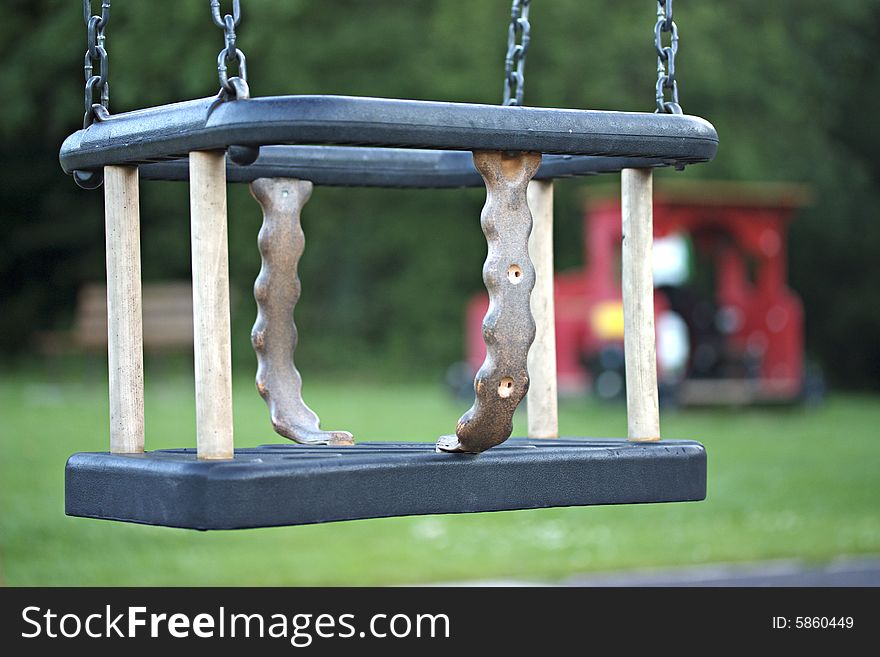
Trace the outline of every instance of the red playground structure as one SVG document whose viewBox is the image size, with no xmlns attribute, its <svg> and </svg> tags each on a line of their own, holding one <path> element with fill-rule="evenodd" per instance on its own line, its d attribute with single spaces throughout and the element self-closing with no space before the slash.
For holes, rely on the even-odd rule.
<svg viewBox="0 0 880 657">
<path fill-rule="evenodd" d="M 786 231 L 796 209 L 807 204 L 809 195 L 804 187 L 785 184 L 691 183 L 684 185 L 658 185 L 654 206 L 654 266 L 656 328 L 661 397 L 685 405 L 793 402 L 817 393 L 822 384 L 808 380 L 804 363 L 804 331 L 802 303 L 786 283 Z M 571 395 L 590 390 L 600 398 L 613 399 L 624 394 L 623 321 L 620 281 L 621 209 L 618 195 L 588 201 L 584 217 L 585 268 L 556 274 L 554 286 L 559 391 Z M 486 354 L 480 326 L 488 304 L 485 294 L 472 297 L 466 313 L 467 365 L 472 375 Z"/>
</svg>

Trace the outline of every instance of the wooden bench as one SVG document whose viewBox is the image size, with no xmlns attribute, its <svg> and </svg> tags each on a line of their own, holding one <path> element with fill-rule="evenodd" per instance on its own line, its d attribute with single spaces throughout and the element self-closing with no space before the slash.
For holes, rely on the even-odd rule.
<svg viewBox="0 0 880 657">
<path fill-rule="evenodd" d="M 193 300 L 191 283 L 183 280 L 157 283 L 146 283 L 143 287 L 143 334 L 145 351 L 159 352 L 193 347 Z M 87 351 L 106 351 L 108 342 L 107 303 L 107 290 L 104 284 L 91 283 L 82 287 L 79 292 L 71 338 L 75 347 Z"/>
</svg>

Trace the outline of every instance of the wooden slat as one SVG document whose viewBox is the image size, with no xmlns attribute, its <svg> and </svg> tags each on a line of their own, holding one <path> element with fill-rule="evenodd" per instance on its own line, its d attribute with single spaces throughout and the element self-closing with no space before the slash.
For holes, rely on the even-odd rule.
<svg viewBox="0 0 880 657">
<path fill-rule="evenodd" d="M 623 169 L 621 173 L 622 199 L 622 297 L 624 309 L 624 350 L 627 400 L 628 438 L 634 441 L 660 441 L 659 407 L 657 381 L 655 332 L 653 298 L 652 244 L 653 238 L 653 175 L 651 169 Z"/>
<path fill-rule="evenodd" d="M 136 167 L 107 166 L 104 170 L 107 278 L 107 333 L 109 376 L 110 428 L 110 451 L 114 453 L 142 453 L 144 449 L 143 342 L 141 300 L 141 283 L 139 213 L 139 190 L 138 171 Z"/>
<path fill-rule="evenodd" d="M 529 241 L 529 253 L 536 272 L 536 282 L 531 294 L 530 305 L 536 325 L 536 336 L 528 355 L 528 366 L 530 385 L 527 400 L 528 438 L 555 438 L 559 436 L 558 424 L 554 292 L 553 241 L 553 181 L 532 181 L 528 184 L 527 197 L 533 220 L 533 226 Z"/>
<path fill-rule="evenodd" d="M 231 377 L 231 352 L 225 154 L 222 150 L 207 152 L 193 152 L 189 154 L 192 254 L 195 377 L 196 399 L 197 449 L 199 459 L 231 459 L 233 455 L 233 424 Z"/>
</svg>

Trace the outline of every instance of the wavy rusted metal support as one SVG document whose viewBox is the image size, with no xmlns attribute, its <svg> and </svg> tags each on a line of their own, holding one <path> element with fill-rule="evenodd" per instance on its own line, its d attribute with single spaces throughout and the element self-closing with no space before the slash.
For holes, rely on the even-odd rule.
<svg viewBox="0 0 880 657">
<path fill-rule="evenodd" d="M 483 269 L 483 279 L 489 295 L 489 308 L 483 321 L 482 330 L 488 353 L 474 380 L 475 403 L 459 420 L 455 435 L 442 436 L 437 443 L 437 451 L 478 453 L 504 442 L 511 435 L 513 414 L 528 390 L 529 380 L 527 365 L 528 352 L 535 336 L 536 327 L 530 308 L 530 295 L 535 283 L 535 272 L 529 256 L 528 241 L 532 226 L 532 218 L 527 201 L 527 186 L 542 161 L 540 153 L 510 153 L 499 151 L 476 151 L 473 155 L 475 165 L 486 183 L 487 199 L 481 214 L 481 226 L 488 242 L 488 254 Z"/>
<path fill-rule="evenodd" d="M 292 314 L 302 291 L 297 267 L 306 243 L 301 224 L 301 210 L 312 194 L 312 182 L 283 178 L 260 178 L 250 184 L 251 193 L 263 209 L 263 223 L 257 240 L 262 258 L 262 266 L 254 286 L 254 293 L 257 304 L 257 319 L 252 331 L 252 342 L 258 361 L 256 387 L 269 408 L 272 425 L 277 433 L 299 443 L 345 445 L 354 443 L 352 435 L 344 431 L 325 431 L 320 429 L 320 419 L 302 400 L 302 379 L 294 363 L 294 352 L 299 338 Z"/>
</svg>

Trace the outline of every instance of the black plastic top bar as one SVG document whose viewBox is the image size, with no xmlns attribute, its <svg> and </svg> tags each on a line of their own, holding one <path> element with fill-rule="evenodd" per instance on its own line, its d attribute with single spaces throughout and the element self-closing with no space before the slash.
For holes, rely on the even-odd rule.
<svg viewBox="0 0 880 657">
<path fill-rule="evenodd" d="M 182 157 L 192 150 L 224 149 L 232 145 L 323 144 L 464 150 L 503 150 L 611 157 L 633 157 L 657 159 L 673 165 L 711 160 L 717 149 L 717 135 L 711 124 L 700 118 L 682 115 L 520 107 L 339 96 L 280 96 L 231 101 L 207 98 L 109 116 L 66 138 L 59 155 L 64 171 L 94 170 L 108 164 L 137 164 Z"/>
<path fill-rule="evenodd" d="M 483 186 L 483 181 L 473 165 L 472 154 L 463 151 L 329 146 L 267 146 L 261 148 L 259 157 L 252 165 L 240 166 L 227 157 L 227 181 L 232 182 L 250 182 L 259 178 L 296 178 L 324 186 L 417 188 L 454 188 Z M 543 180 L 616 172 L 624 168 L 648 168 L 667 165 L 665 161 L 646 158 L 631 158 L 561 155 L 545 155 L 534 179 Z M 147 180 L 189 180 L 188 159 L 182 159 L 140 165 L 140 177 Z"/>
</svg>

